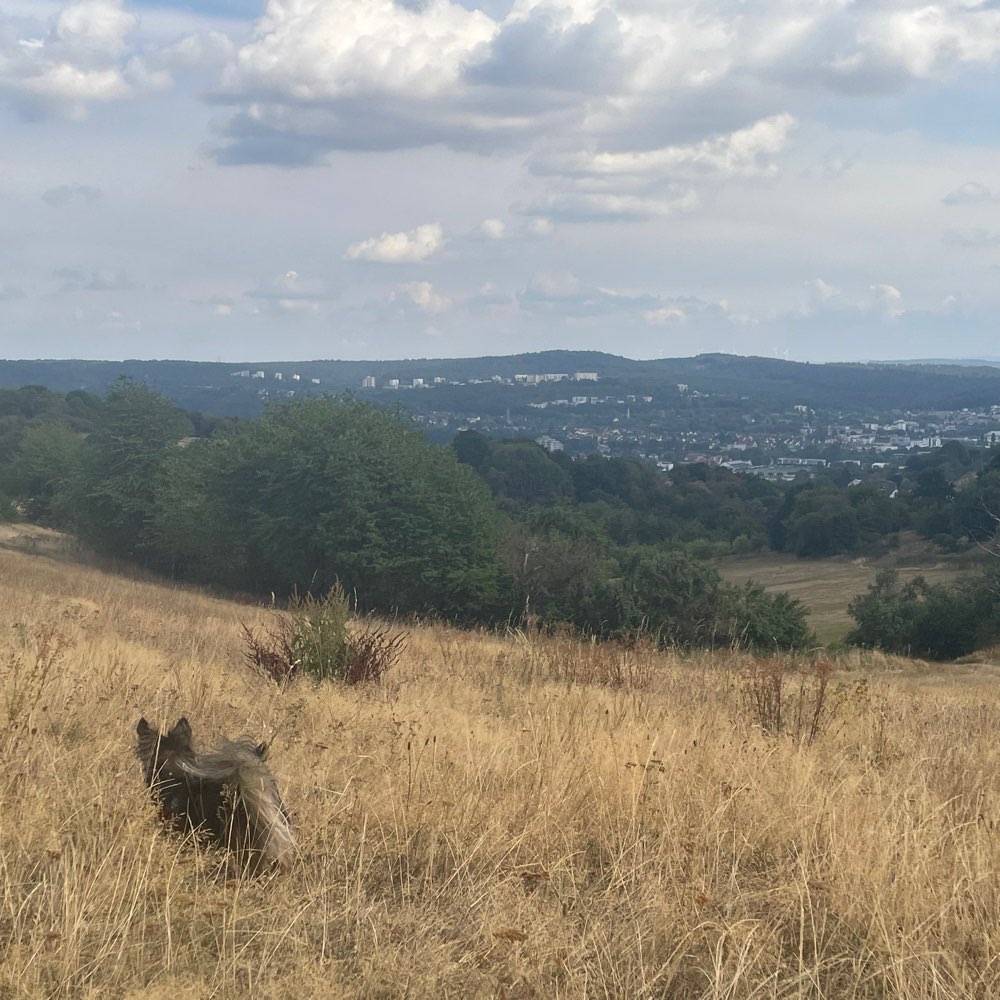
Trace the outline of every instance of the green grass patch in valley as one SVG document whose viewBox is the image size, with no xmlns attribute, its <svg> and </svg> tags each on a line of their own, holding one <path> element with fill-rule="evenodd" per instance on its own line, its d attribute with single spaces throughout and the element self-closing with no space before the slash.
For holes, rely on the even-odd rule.
<svg viewBox="0 0 1000 1000">
<path fill-rule="evenodd" d="M 978 551 L 960 556 L 936 553 L 931 546 L 906 538 L 901 548 L 878 559 L 845 556 L 822 559 L 806 559 L 783 553 L 771 553 L 746 557 L 731 557 L 718 560 L 713 564 L 725 580 L 738 584 L 752 578 L 770 593 L 785 591 L 802 601 L 811 611 L 809 622 L 819 641 L 825 645 L 842 640 L 853 625 L 847 609 L 851 599 L 873 583 L 878 571 L 885 568 L 897 568 L 901 580 L 905 582 L 922 575 L 929 583 L 950 583 L 963 573 L 981 567 L 989 557 Z"/>
</svg>

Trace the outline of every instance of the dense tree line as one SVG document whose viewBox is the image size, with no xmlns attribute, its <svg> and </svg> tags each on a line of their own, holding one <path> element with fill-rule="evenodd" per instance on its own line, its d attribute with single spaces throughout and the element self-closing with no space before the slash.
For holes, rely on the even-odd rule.
<svg viewBox="0 0 1000 1000">
<path fill-rule="evenodd" d="M 804 645 L 809 638 L 803 607 L 784 595 L 770 596 L 757 586 L 733 587 L 674 542 L 698 536 L 698 523 L 713 524 L 720 533 L 747 503 L 773 507 L 778 496 L 762 484 L 692 470 L 667 486 L 654 471 L 634 462 L 554 462 L 534 443 L 493 444 L 463 436 L 453 448 L 431 445 L 400 415 L 346 398 L 322 398 L 270 407 L 260 420 L 211 423 L 182 411 L 144 385 L 122 381 L 100 402 L 85 432 L 60 419 L 28 428 L 3 472 L 4 484 L 29 518 L 73 531 L 99 551 L 184 579 L 264 594 L 319 593 L 338 579 L 363 608 L 403 612 L 431 612 L 464 621 L 536 620 L 571 623 L 600 635 L 647 632 L 676 645 L 739 644 L 772 648 Z"/>
<path fill-rule="evenodd" d="M 728 470 L 701 464 L 676 466 L 667 479 L 650 464 L 631 459 L 591 455 L 573 460 L 561 452 L 550 453 L 531 440 L 492 440 L 471 430 L 457 434 L 453 444 L 459 460 L 473 468 L 491 489 L 500 507 L 516 520 L 532 520 L 537 509 L 562 505 L 573 509 L 611 544 L 619 546 L 694 543 L 697 554 L 720 554 L 732 551 L 751 551 L 767 547 L 769 522 L 781 506 L 784 488 L 760 479 L 735 475 Z"/>
<path fill-rule="evenodd" d="M 590 456 L 572 459 L 559 451 L 551 454 L 533 441 L 494 439 L 469 431 L 460 433 L 452 443 L 460 460 L 474 469 L 490 488 L 501 508 L 515 521 L 526 523 L 537 517 L 536 509 L 570 506 L 608 546 L 671 544 L 700 557 L 768 550 L 806 557 L 879 554 L 897 545 L 899 532 L 910 528 L 950 552 L 992 540 L 997 530 L 994 512 L 1000 512 L 1000 454 L 970 448 L 953 441 L 934 451 L 910 457 L 904 467 L 863 472 L 852 464 L 823 469 L 811 479 L 803 472 L 793 484 L 775 484 L 704 464 L 678 465 L 665 477 L 650 465 L 631 459 Z"/>
</svg>

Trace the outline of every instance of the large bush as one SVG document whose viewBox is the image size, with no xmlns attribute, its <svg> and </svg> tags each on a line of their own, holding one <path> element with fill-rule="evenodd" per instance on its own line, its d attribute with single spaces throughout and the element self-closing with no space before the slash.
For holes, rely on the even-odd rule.
<svg viewBox="0 0 1000 1000">
<path fill-rule="evenodd" d="M 1000 581 L 995 573 L 972 577 L 950 584 L 930 584 L 920 576 L 903 585 L 895 571 L 883 569 L 866 592 L 855 597 L 849 605 L 849 612 L 857 624 L 847 638 L 851 644 L 932 659 L 950 659 L 967 654 L 996 642 L 1000 636 Z"/>
<path fill-rule="evenodd" d="M 715 568 L 692 558 L 682 550 L 636 549 L 625 564 L 621 577 L 599 584 L 582 604 L 577 624 L 602 634 L 651 633 L 662 644 L 684 648 L 699 647 L 747 648 L 767 650 L 803 648 L 814 640 L 806 622 L 807 608 L 786 593 L 768 594 L 760 585 L 750 582 L 741 587 L 723 582 Z"/>
</svg>

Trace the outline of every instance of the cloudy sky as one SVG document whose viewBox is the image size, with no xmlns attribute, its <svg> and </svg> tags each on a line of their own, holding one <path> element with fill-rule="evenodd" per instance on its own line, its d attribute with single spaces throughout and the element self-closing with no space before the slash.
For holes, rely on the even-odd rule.
<svg viewBox="0 0 1000 1000">
<path fill-rule="evenodd" d="M 280 359 L 450 356 L 588 347 L 639 358 L 717 351 L 817 360 L 1000 355 L 1000 0 L 182 0 L 6 0 L 0 7 L 0 357 Z"/>
</svg>

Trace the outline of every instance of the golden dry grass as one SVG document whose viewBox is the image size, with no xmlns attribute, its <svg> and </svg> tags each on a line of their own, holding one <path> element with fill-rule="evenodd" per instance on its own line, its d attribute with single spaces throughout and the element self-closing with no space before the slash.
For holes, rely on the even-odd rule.
<svg viewBox="0 0 1000 1000">
<path fill-rule="evenodd" d="M 679 657 L 579 645 L 567 639 L 496 638 L 437 627 L 417 628 L 393 677 L 379 689 L 266 685 L 242 668 L 237 626 L 259 611 L 186 590 L 123 578 L 45 555 L 0 550 L 0 998 L 412 997 L 504 998 L 987 998 L 1000 995 L 999 754 L 997 680 L 967 667 L 959 683 L 944 670 L 852 653 L 835 674 L 837 717 L 811 746 L 756 730 L 741 701 L 738 656 Z M 273 763 L 297 826 L 302 854 L 288 875 L 250 881 L 220 878 L 217 854 L 160 831 L 131 753 L 134 725 L 141 713 L 160 725 L 186 713 L 202 740 L 244 732 L 273 739 Z M 40 644 L 66 644 L 46 677 L 36 670 Z"/>
</svg>

